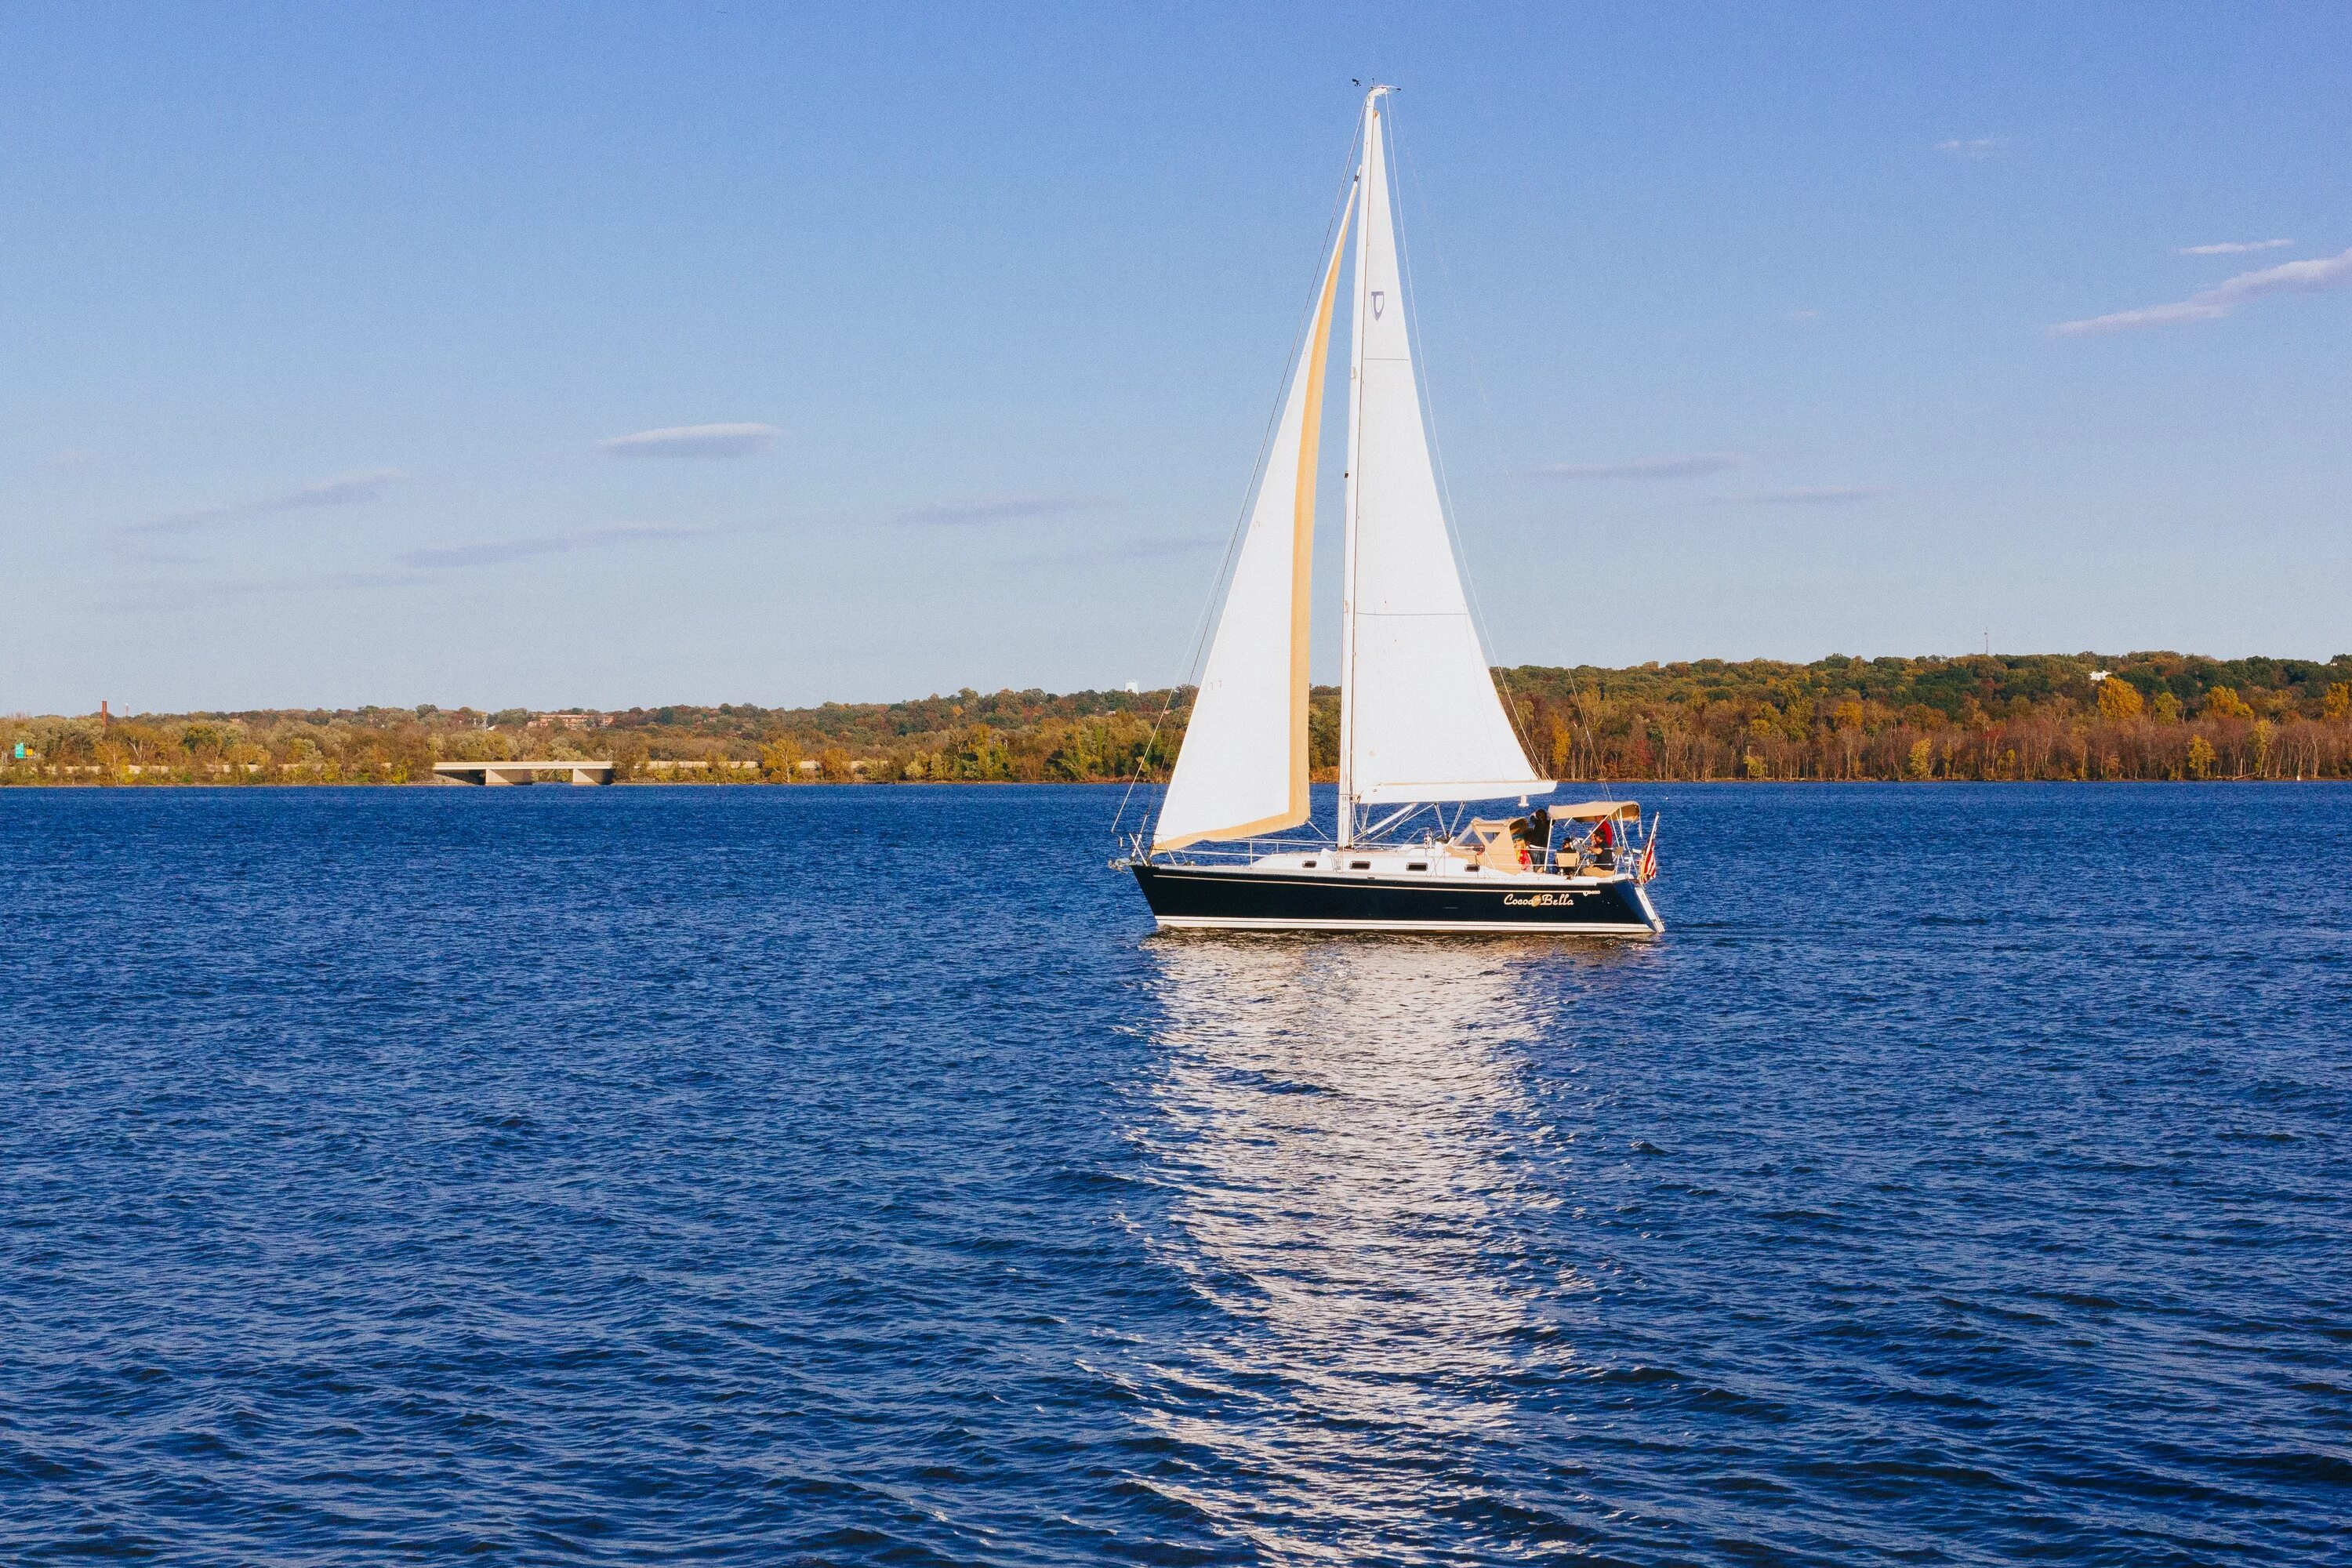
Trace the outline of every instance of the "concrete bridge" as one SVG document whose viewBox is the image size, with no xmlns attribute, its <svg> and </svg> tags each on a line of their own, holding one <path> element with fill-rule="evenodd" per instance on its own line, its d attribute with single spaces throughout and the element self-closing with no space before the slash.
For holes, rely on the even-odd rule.
<svg viewBox="0 0 2352 1568">
<path fill-rule="evenodd" d="M 436 782 L 448 784 L 505 786 L 534 784 L 541 773 L 569 773 L 569 783 L 575 785 L 610 784 L 614 779 L 614 763 L 610 761 L 500 761 L 493 762 L 445 762 L 433 764 Z"/>
</svg>

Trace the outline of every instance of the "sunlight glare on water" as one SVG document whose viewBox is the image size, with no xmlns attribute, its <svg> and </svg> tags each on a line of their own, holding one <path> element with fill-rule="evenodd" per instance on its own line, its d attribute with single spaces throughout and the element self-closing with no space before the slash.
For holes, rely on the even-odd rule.
<svg viewBox="0 0 2352 1568">
<path fill-rule="evenodd" d="M 1205 1421 L 1171 1408 L 1156 1418 L 1166 1432 L 1230 1456 L 1222 1488 L 1196 1487 L 1187 1499 L 1216 1521 L 1280 1555 L 1355 1562 L 1399 1547 L 1417 1531 L 1463 1446 L 1509 1442 L 1516 1415 L 1493 1382 L 1526 1355 L 1529 1326 L 1541 1317 L 1539 1287 L 1512 1268 L 1509 1210 L 1546 1200 L 1511 1179 L 1528 1127 L 1514 1048 L 1533 1036 L 1514 968 L 1533 955 L 1435 942 L 1232 942 L 1181 937 L 1155 942 L 1150 954 L 1168 1022 L 1159 1036 L 1166 1065 L 1152 1095 L 1161 1118 L 1139 1135 L 1178 1193 L 1158 1252 L 1214 1305 L 1227 1330 L 1195 1353 L 1225 1391 L 1264 1391 Z M 1314 1531 L 1256 1523 L 1270 1500 Z"/>
</svg>

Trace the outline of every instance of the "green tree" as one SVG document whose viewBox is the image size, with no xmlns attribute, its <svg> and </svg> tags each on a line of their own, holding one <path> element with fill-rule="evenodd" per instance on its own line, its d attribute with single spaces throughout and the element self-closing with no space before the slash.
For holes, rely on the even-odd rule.
<svg viewBox="0 0 2352 1568">
<path fill-rule="evenodd" d="M 973 725 L 965 734 L 956 755 L 956 778 L 977 782 L 1002 781 L 1010 777 L 1011 756 L 997 735 L 987 725 Z"/>
</svg>

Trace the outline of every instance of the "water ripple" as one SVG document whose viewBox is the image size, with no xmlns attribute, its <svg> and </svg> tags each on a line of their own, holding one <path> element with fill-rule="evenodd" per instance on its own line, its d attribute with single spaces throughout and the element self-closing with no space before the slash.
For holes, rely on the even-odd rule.
<svg viewBox="0 0 2352 1568">
<path fill-rule="evenodd" d="M 20 1560 L 1179 1563 L 2284 1562 L 2338 1560 L 2352 1493 L 2351 1226 L 2352 790 L 2310 787 L 1674 788 L 1665 940 L 1623 944 L 1150 937 L 1132 889 L 1101 868 L 1103 792 L 1006 789 L 0 792 L 0 1553 Z"/>
</svg>

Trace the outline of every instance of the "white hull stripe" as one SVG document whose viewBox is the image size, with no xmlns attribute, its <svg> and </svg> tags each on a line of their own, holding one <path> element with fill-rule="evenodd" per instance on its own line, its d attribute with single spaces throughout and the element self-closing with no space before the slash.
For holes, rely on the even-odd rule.
<svg viewBox="0 0 2352 1568">
<path fill-rule="evenodd" d="M 1544 934 L 1653 935 L 1653 928 L 1644 924 L 1611 924 L 1559 922 L 1441 921 L 1433 921 L 1265 917 L 1154 916 L 1160 929 L 1307 930 Z"/>
</svg>

